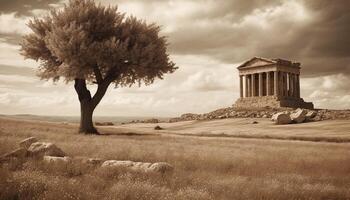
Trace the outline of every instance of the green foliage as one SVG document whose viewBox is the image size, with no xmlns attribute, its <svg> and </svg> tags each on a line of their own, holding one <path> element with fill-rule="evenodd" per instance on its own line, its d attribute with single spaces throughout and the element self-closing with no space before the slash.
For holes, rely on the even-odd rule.
<svg viewBox="0 0 350 200">
<path fill-rule="evenodd" d="M 173 73 L 177 68 L 173 62 L 171 62 L 167 53 L 167 42 L 165 37 L 159 35 L 160 27 L 155 24 L 149 24 L 134 17 L 125 17 L 125 14 L 118 12 L 117 7 L 105 7 L 101 5 L 97 5 L 91 0 L 70 0 L 68 4 L 61 10 L 54 10 L 48 15 L 41 19 L 35 18 L 29 22 L 29 26 L 34 32 L 23 37 L 21 53 L 27 58 L 33 59 L 40 62 L 39 75 L 42 79 L 51 79 L 56 81 L 62 78 L 68 82 L 77 79 L 84 79 L 91 83 L 113 82 L 118 86 L 129 86 L 135 83 L 140 83 L 151 84 L 155 78 L 162 78 L 165 73 Z"/>
</svg>

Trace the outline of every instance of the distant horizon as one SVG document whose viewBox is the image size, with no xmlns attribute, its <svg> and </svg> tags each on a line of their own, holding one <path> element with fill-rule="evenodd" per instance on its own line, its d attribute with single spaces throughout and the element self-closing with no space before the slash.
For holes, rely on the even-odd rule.
<svg viewBox="0 0 350 200">
<path fill-rule="evenodd" d="M 75 115 L 50 115 L 32 114 L 27 113 L 13 114 L 8 114 L 0 113 L 0 115 L 5 116 L 34 116 L 51 117 L 80 117 L 80 115 L 79 114 Z M 130 118 L 134 117 L 141 118 L 149 118 L 154 117 L 165 118 L 178 117 L 176 116 L 160 116 L 152 115 L 146 116 L 148 115 L 138 116 L 132 116 L 122 115 L 124 116 L 118 115 L 95 115 L 92 117 L 125 117 Z"/>
</svg>

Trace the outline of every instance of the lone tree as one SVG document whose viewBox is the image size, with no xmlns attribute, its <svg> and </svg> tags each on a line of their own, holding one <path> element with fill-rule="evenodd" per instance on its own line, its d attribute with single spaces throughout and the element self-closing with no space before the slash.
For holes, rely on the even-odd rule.
<svg viewBox="0 0 350 200">
<path fill-rule="evenodd" d="M 117 7 L 105 7 L 101 5 L 97 5 L 91 0 L 72 0 L 60 10 L 54 10 L 42 19 L 35 18 L 30 21 L 28 25 L 33 32 L 23 37 L 21 52 L 25 57 L 41 62 L 37 74 L 43 79 L 56 81 L 63 79 L 66 83 L 74 81 L 74 87 L 79 98 L 81 111 L 80 132 L 87 134 L 99 134 L 93 124 L 92 117 L 94 110 L 105 94 L 110 84 L 114 84 L 118 87 L 144 83 L 148 85 L 154 82 L 155 78 L 162 78 L 165 73 L 173 73 L 177 68 L 174 63 L 170 61 L 167 52 L 167 42 L 165 37 L 159 36 L 160 27 L 155 24 L 149 24 L 134 17 L 125 17 L 125 14 L 118 12 Z M 98 84 L 96 93 L 92 96 L 86 85 Z"/>
</svg>

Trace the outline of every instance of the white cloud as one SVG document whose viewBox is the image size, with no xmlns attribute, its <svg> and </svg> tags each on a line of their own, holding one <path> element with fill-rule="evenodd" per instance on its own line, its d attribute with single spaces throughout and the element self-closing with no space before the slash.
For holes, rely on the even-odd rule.
<svg viewBox="0 0 350 200">
<path fill-rule="evenodd" d="M 10 14 L 0 14 L 0 33 L 3 34 L 18 34 L 22 35 L 30 32 L 30 30 L 26 25 L 27 21 L 28 23 L 29 18 L 21 17 L 16 17 L 14 12 Z"/>
<path fill-rule="evenodd" d="M 20 52 L 20 46 L 6 43 L 4 41 L 0 41 L 0 66 L 1 64 L 3 65 L 18 66 L 34 68 L 38 66 L 39 66 L 39 64 L 33 60 L 26 59 L 25 61 L 24 57 L 19 54 Z"/>
<path fill-rule="evenodd" d="M 0 83 L 10 84 L 17 83 L 26 83 L 31 84 L 36 82 L 38 80 L 33 77 L 24 76 L 18 75 L 4 75 L 0 74 Z"/>
<path fill-rule="evenodd" d="M 350 91 L 347 87 L 350 85 L 350 81 L 348 77 L 343 74 L 334 74 L 336 75 L 323 76 L 315 78 L 306 78 L 301 80 L 301 95 L 308 101 L 314 102 L 316 108 L 344 109 L 350 109 L 350 100 L 349 102 Z"/>
</svg>

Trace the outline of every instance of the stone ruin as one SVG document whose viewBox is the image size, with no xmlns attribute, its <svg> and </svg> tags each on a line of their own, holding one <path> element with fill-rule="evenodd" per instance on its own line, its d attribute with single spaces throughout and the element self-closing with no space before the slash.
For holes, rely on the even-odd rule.
<svg viewBox="0 0 350 200">
<path fill-rule="evenodd" d="M 296 63 L 281 59 L 270 59 L 255 57 L 238 66 L 240 81 L 240 97 L 233 106 L 235 108 L 264 108 L 262 107 L 279 108 L 284 107 L 314 109 L 313 103 L 304 101 L 300 96 L 300 63 Z"/>
<path fill-rule="evenodd" d="M 34 137 L 29 137 L 19 142 L 19 148 L 0 156 L 0 165 L 5 165 L 15 160 L 23 162 L 23 163 L 31 159 L 34 160 L 41 161 L 48 164 L 61 164 L 70 165 L 74 162 L 77 162 L 91 166 L 112 169 L 123 169 L 135 172 L 161 174 L 170 174 L 174 171 L 174 167 L 168 163 L 164 162 L 157 162 L 153 163 L 145 162 L 137 162 L 126 160 L 105 160 L 98 158 L 79 158 L 71 157 L 67 156 L 65 152 L 54 144 L 49 142 L 38 142 L 38 139 Z"/>
</svg>

